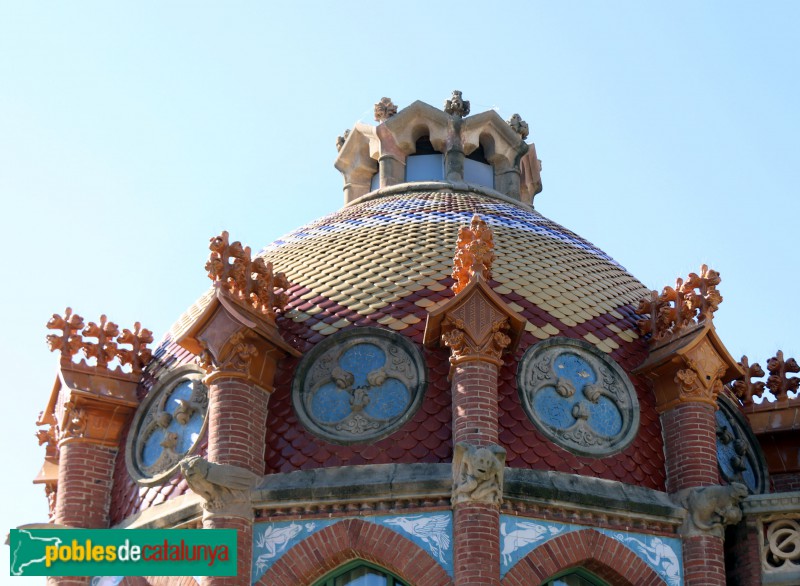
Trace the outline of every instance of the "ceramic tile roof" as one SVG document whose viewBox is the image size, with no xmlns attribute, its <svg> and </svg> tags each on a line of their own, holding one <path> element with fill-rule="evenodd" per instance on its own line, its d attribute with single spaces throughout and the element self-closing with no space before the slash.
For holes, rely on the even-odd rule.
<svg viewBox="0 0 800 586">
<path fill-rule="evenodd" d="M 261 251 L 291 282 L 289 305 L 277 322 L 285 340 L 303 352 L 340 329 L 356 326 L 384 327 L 402 333 L 421 347 L 428 310 L 452 297 L 452 259 L 459 226 L 468 224 L 474 212 L 479 214 L 494 230 L 496 257 L 490 287 L 529 322 L 516 354 L 500 369 L 500 441 L 508 451 L 508 466 L 571 472 L 664 490 L 665 478 L 661 430 L 652 395 L 644 381 L 633 377 L 641 408 L 639 436 L 623 452 L 607 458 L 578 457 L 556 446 L 539 434 L 522 409 L 516 386 L 516 363 L 529 346 L 556 335 L 586 340 L 611 356 L 628 372 L 643 361 L 648 349 L 636 332 L 635 307 L 648 290 L 607 255 L 583 239 L 537 213 L 509 203 L 473 193 L 438 191 L 392 195 L 349 206 L 288 234 Z M 430 382 L 419 410 L 402 428 L 387 438 L 366 446 L 343 446 L 327 443 L 308 432 L 298 421 L 291 404 L 291 382 L 298 359 L 287 358 L 281 363 L 270 403 L 265 451 L 266 473 L 368 463 L 450 462 L 452 455 L 448 349 L 424 349 Z M 162 498 L 172 498 L 186 491 L 179 476 L 162 487 L 138 488 L 127 477 L 121 452 L 115 478 L 113 516 L 118 520 Z M 186 361 L 192 357 L 172 343 L 169 335 L 159 350 L 160 360 Z M 200 313 L 211 296 L 203 295 L 172 328 L 179 332 L 191 316 Z"/>
<path fill-rule="evenodd" d="M 494 230 L 496 256 L 491 287 L 529 322 L 514 361 L 508 359 L 500 374 L 500 409 L 501 441 L 508 450 L 507 465 L 572 472 L 664 489 L 664 469 L 661 430 L 653 399 L 644 381 L 633 378 L 642 409 L 639 435 L 625 451 L 612 457 L 598 459 L 575 456 L 547 441 L 534 427 L 522 409 L 516 387 L 516 362 L 530 345 L 556 335 L 586 340 L 610 355 L 628 372 L 643 360 L 648 350 L 636 332 L 634 307 L 648 290 L 601 250 L 534 211 L 483 196 L 463 193 L 431 192 L 390 196 L 350 206 L 288 234 L 262 251 L 293 282 L 287 312 L 278 322 L 285 339 L 303 352 L 342 328 L 365 325 L 384 327 L 403 333 L 421 346 L 428 310 L 452 297 L 450 272 L 457 231 L 477 212 Z M 297 361 L 289 358 L 283 363 L 270 404 L 266 459 L 268 472 L 365 463 L 448 462 L 452 456 L 447 350 L 425 350 L 431 383 L 419 412 L 395 434 L 370 446 L 350 447 L 330 444 L 308 433 L 297 420 L 291 405 L 291 382 Z"/>
</svg>

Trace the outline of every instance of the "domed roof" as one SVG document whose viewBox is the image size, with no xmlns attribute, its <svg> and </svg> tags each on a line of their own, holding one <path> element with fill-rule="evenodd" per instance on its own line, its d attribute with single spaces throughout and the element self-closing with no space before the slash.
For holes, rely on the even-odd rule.
<svg viewBox="0 0 800 586">
<path fill-rule="evenodd" d="M 295 230 L 261 251 L 293 283 L 285 317 L 313 329 L 312 344 L 348 325 L 380 325 L 416 338 L 424 329 L 428 310 L 452 296 L 452 263 L 459 226 L 467 225 L 475 212 L 494 230 L 496 258 L 491 286 L 513 309 L 528 319 L 527 330 L 536 341 L 560 335 L 583 339 L 609 353 L 638 338 L 631 309 L 648 290 L 609 256 L 585 240 L 523 204 L 493 197 L 485 191 L 444 186 L 436 190 L 409 185 L 396 187 Z"/>
<path fill-rule="evenodd" d="M 528 322 L 515 356 L 507 358 L 499 373 L 499 440 L 507 450 L 508 467 L 553 470 L 621 481 L 663 490 L 665 478 L 661 430 L 651 390 L 642 378 L 631 375 L 640 406 L 640 421 L 635 439 L 620 453 L 597 459 L 570 453 L 547 440 L 535 427 L 521 404 L 517 389 L 517 367 L 524 351 L 543 340 L 561 336 L 581 340 L 606 353 L 629 374 L 647 355 L 647 344 L 637 335 L 633 309 L 648 290 L 615 261 L 595 246 L 525 205 L 484 189 L 444 184 L 402 184 L 370 194 L 355 203 L 292 232 L 265 248 L 261 253 L 292 282 L 287 307 L 277 324 L 285 340 L 304 353 L 340 330 L 368 326 L 394 330 L 421 346 L 429 311 L 453 297 L 451 272 L 458 229 L 477 213 L 494 231 L 496 258 L 489 286 Z M 419 410 L 396 433 L 367 445 L 337 445 L 321 441 L 301 425 L 292 405 L 292 382 L 298 371 L 298 358 L 285 358 L 276 376 L 267 425 L 267 473 L 324 467 L 366 464 L 429 462 L 448 462 L 452 457 L 449 348 L 425 348 L 429 385 Z"/>
</svg>

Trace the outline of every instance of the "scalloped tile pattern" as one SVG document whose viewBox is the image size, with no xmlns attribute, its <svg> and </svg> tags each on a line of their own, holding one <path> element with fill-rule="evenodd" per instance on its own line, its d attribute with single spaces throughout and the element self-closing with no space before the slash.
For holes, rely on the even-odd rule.
<svg viewBox="0 0 800 586">
<path fill-rule="evenodd" d="M 599 459 L 576 456 L 547 441 L 524 414 L 516 386 L 516 364 L 527 347 L 556 335 L 586 340 L 608 354 L 628 372 L 644 360 L 648 348 L 637 334 L 633 308 L 648 290 L 606 254 L 578 236 L 537 213 L 515 205 L 476 194 L 441 191 L 387 196 L 351 206 L 297 229 L 260 252 L 291 280 L 290 301 L 278 324 L 284 339 L 304 353 L 327 336 L 347 327 L 376 326 L 400 332 L 420 346 L 428 312 L 452 297 L 450 272 L 458 229 L 478 213 L 494 229 L 496 257 L 490 287 L 528 321 L 518 352 L 500 369 L 500 442 L 508 451 L 507 466 L 577 473 L 664 490 L 665 476 L 661 430 L 652 395 L 643 380 L 632 377 L 641 405 L 640 429 L 635 441 L 619 454 Z M 265 456 L 267 473 L 334 466 L 376 463 L 449 462 L 452 456 L 448 349 L 424 349 L 430 379 L 426 395 L 417 413 L 393 435 L 366 446 L 333 445 L 311 434 L 298 421 L 291 404 L 291 383 L 298 360 L 288 357 L 281 363 L 270 405 Z M 138 488 L 127 476 L 122 451 L 117 464 L 112 515 L 117 521 L 151 503 L 185 493 L 185 484 L 173 479 L 162 487 Z M 159 350 L 160 360 L 183 362 L 191 357 L 171 343 L 169 335 Z M 172 328 L 175 333 L 204 308 L 211 296 L 203 295 Z"/>
</svg>

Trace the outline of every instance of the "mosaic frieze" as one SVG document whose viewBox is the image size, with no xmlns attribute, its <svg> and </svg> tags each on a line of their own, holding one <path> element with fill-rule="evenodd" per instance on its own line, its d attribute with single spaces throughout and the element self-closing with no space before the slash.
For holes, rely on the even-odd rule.
<svg viewBox="0 0 800 586">
<path fill-rule="evenodd" d="M 635 391 L 627 375 L 614 361 L 588 343 L 566 338 L 555 338 L 540 343 L 530 348 L 521 360 L 518 372 L 518 387 L 522 403 L 528 415 L 541 432 L 551 440 L 565 449 L 581 455 L 604 456 L 621 450 L 633 440 L 638 429 L 639 419 L 639 406 Z"/>
<path fill-rule="evenodd" d="M 761 450 L 756 439 L 750 430 L 749 426 L 732 401 L 722 395 L 718 401 L 719 408 L 716 413 L 716 444 L 719 467 L 722 477 L 729 483 L 740 483 L 745 485 L 752 494 L 764 493 L 768 485 L 767 478 L 767 470 Z"/>
<path fill-rule="evenodd" d="M 415 346 L 405 338 L 395 333 L 377 328 L 356 328 L 343 331 L 321 342 L 300 363 L 293 385 L 293 404 L 300 420 L 313 433 L 335 443 L 357 443 L 370 441 L 390 434 L 405 422 L 417 408 L 423 396 L 426 382 L 423 358 Z"/>
<path fill-rule="evenodd" d="M 437 561 L 449 575 L 453 575 L 452 526 L 452 513 L 448 511 L 402 515 L 363 517 L 358 517 L 359 520 L 377 524 L 396 532 L 412 541 Z M 252 577 L 254 584 L 266 573 L 273 564 L 291 548 L 313 534 L 343 520 L 339 519 L 319 519 L 303 521 L 299 520 L 257 524 L 254 528 Z"/>
<path fill-rule="evenodd" d="M 152 390 L 135 415 L 127 447 L 127 461 L 130 474 L 141 484 L 153 484 L 162 481 L 176 471 L 181 460 L 195 449 L 205 429 L 208 406 L 208 390 L 201 380 L 203 375 L 194 366 L 180 367 L 172 372 Z"/>
<path fill-rule="evenodd" d="M 514 565 L 539 546 L 554 538 L 567 533 L 588 528 L 583 526 L 501 515 L 501 574 L 505 575 Z M 614 531 L 609 529 L 592 527 L 592 529 L 623 544 L 655 571 L 665 582 L 668 586 L 678 586 L 683 583 L 682 553 L 681 544 L 678 538 Z"/>
</svg>

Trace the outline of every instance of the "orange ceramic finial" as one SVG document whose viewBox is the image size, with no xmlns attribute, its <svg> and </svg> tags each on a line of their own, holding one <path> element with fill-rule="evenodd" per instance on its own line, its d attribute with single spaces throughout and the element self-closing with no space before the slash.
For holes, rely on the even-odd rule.
<svg viewBox="0 0 800 586">
<path fill-rule="evenodd" d="M 283 309 L 288 301 L 285 291 L 290 285 L 284 273 L 274 273 L 272 264 L 259 257 L 252 259 L 250 247 L 245 247 L 238 241 L 230 243 L 228 231 L 223 231 L 221 235 L 211 239 L 209 248 L 211 252 L 209 259 L 205 266 L 209 278 L 229 293 L 265 315 L 270 319 L 275 319 L 275 311 Z M 285 292 L 276 292 L 277 288 Z"/>
<path fill-rule="evenodd" d="M 492 231 L 485 222 L 476 213 L 472 219 L 469 227 L 463 225 L 459 230 L 452 276 L 456 281 L 452 288 L 457 295 L 477 274 L 487 281 L 491 278 L 491 267 L 495 257 L 493 235 Z"/>
<path fill-rule="evenodd" d="M 700 274 L 690 273 L 686 281 L 677 278 L 675 287 L 666 286 L 659 296 L 656 291 L 651 292 L 650 296 L 641 300 L 635 313 L 642 315 L 649 314 L 649 318 L 639 320 L 639 327 L 642 334 L 651 334 L 651 343 L 676 335 L 685 329 L 701 323 L 712 321 L 713 315 L 722 301 L 722 297 L 715 287 L 721 282 L 719 273 L 702 264 Z"/>
</svg>

